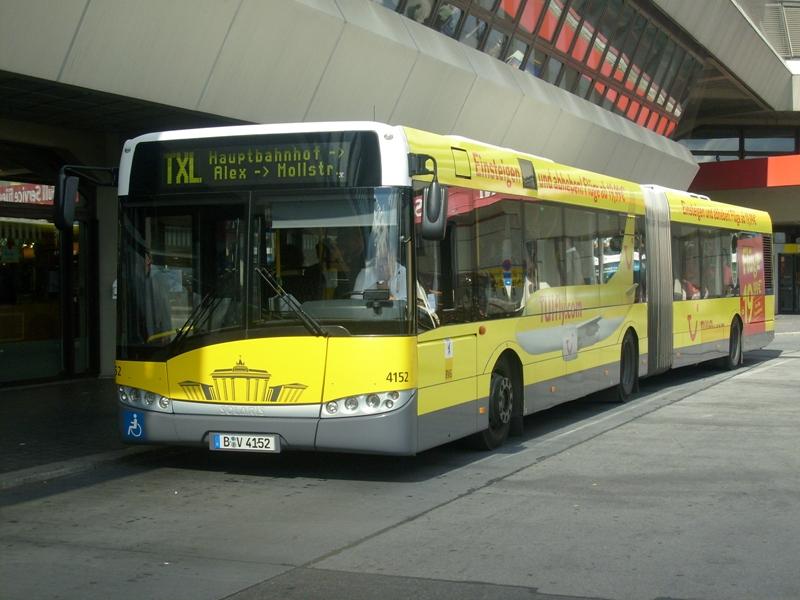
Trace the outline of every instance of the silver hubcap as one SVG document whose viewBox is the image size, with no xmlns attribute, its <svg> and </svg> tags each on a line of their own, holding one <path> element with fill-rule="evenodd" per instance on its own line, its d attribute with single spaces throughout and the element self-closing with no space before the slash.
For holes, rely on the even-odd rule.
<svg viewBox="0 0 800 600">
<path fill-rule="evenodd" d="M 496 408 L 496 413 L 499 423 L 506 424 L 510 422 L 511 418 L 513 402 L 513 389 L 511 381 L 508 377 L 501 377 L 499 383 L 495 389 L 495 393 L 494 404 Z"/>
</svg>

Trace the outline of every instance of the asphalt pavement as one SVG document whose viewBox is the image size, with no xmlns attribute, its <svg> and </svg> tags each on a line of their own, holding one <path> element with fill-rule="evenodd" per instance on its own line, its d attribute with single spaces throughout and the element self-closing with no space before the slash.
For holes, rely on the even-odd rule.
<svg viewBox="0 0 800 600">
<path fill-rule="evenodd" d="M 27 483 L 40 482 L 93 469 L 104 464 L 155 450 L 153 446 L 135 447 L 121 443 L 117 430 L 117 408 L 115 382 L 109 378 L 88 378 L 38 385 L 0 388 L 0 489 L 6 489 Z M 776 339 L 767 349 L 745 354 L 745 365 L 786 357 L 799 358 L 800 315 L 779 315 L 776 319 Z M 781 381 L 780 370 L 795 371 L 798 363 L 786 360 L 771 372 L 776 381 Z M 775 414 L 776 425 L 781 417 Z"/>
</svg>

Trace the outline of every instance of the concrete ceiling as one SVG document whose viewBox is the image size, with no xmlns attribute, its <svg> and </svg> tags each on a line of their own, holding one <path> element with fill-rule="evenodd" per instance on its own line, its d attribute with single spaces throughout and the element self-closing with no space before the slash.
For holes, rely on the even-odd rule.
<svg viewBox="0 0 800 600">
<path fill-rule="evenodd" d="M 54 178 L 59 165 L 75 161 L 75 156 L 56 140 L 25 140 L 26 136 L 8 124 L 30 124 L 38 128 L 54 127 L 82 136 L 123 140 L 149 131 L 245 123 L 239 120 L 187 110 L 31 77 L 0 70 L 0 120 L 6 121 L 0 132 L 0 180 L 31 181 L 46 182 Z"/>
</svg>

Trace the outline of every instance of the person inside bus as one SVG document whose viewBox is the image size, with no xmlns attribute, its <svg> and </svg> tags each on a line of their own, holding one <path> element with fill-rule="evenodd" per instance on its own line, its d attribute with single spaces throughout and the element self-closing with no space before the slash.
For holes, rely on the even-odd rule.
<svg viewBox="0 0 800 600">
<path fill-rule="evenodd" d="M 565 255 L 566 277 L 567 285 L 580 285 L 592 283 L 592 277 L 587 277 L 584 271 L 583 258 L 574 241 L 570 236 L 565 238 L 566 244 Z"/>
<path fill-rule="evenodd" d="M 376 289 L 389 289 L 389 300 L 403 300 L 407 299 L 406 271 L 405 267 L 392 257 L 389 249 L 388 232 L 384 230 L 380 230 L 371 235 L 375 255 L 368 259 L 356 277 L 350 298 L 362 298 L 365 290 Z"/>
<path fill-rule="evenodd" d="M 358 273 L 350 297 L 361 298 L 365 290 L 376 289 L 389 289 L 389 299 L 405 300 L 407 298 L 406 271 L 405 267 L 397 261 L 380 260 L 377 256 L 367 262 L 364 268 Z"/>
<path fill-rule="evenodd" d="M 533 241 L 525 242 L 526 249 L 525 268 L 525 274 L 520 308 L 524 308 L 533 297 L 537 290 L 551 287 L 546 281 L 540 281 L 539 274 L 539 266 L 537 246 L 537 242 Z"/>
<path fill-rule="evenodd" d="M 336 297 L 340 298 L 349 297 L 350 293 L 354 288 L 355 281 L 357 276 L 365 264 L 364 251 L 364 243 L 361 228 L 357 227 L 349 227 L 340 229 L 336 237 L 336 241 L 340 258 L 340 268 L 337 279 Z"/>
<path fill-rule="evenodd" d="M 174 331 L 171 319 L 171 311 L 168 298 L 168 290 L 163 279 L 153 267 L 153 258 L 149 249 L 145 249 L 143 256 L 143 274 L 141 282 L 141 291 L 144 332 L 144 340 L 148 343 L 162 338 L 167 341 L 168 335 Z"/>
<path fill-rule="evenodd" d="M 701 290 L 698 281 L 698 275 L 696 261 L 691 260 L 687 260 L 685 264 L 683 275 L 681 282 L 683 293 L 683 298 L 692 300 L 701 298 L 702 296 Z"/>
<path fill-rule="evenodd" d="M 723 295 L 728 297 L 737 295 L 736 289 L 733 278 L 731 262 L 729 257 L 723 257 Z"/>
<path fill-rule="evenodd" d="M 303 253 L 302 249 L 298 244 L 288 243 L 280 247 L 280 274 L 282 285 L 286 291 L 300 301 L 310 300 L 314 292 L 303 272 Z"/>
</svg>

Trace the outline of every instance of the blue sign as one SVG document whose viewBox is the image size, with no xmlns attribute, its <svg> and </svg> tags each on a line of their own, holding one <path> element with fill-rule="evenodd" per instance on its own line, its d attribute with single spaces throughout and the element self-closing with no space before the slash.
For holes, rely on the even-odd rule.
<svg viewBox="0 0 800 600">
<path fill-rule="evenodd" d="M 137 440 L 141 441 L 145 439 L 145 434 L 144 425 L 145 427 L 144 413 L 138 411 L 128 410 L 123 410 L 123 438 L 130 440 Z"/>
</svg>

